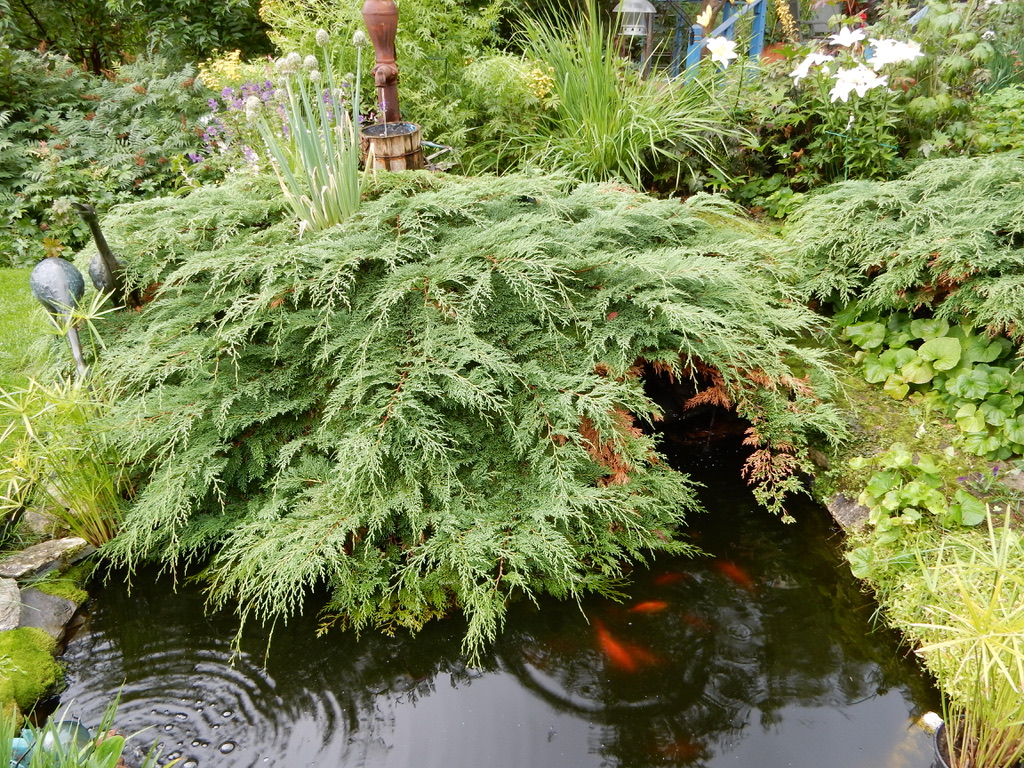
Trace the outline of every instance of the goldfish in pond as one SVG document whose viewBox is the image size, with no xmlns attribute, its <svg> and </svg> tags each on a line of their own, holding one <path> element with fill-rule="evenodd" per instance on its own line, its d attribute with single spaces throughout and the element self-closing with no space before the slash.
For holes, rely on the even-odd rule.
<svg viewBox="0 0 1024 768">
<path fill-rule="evenodd" d="M 653 666 L 661 663 L 662 660 L 659 657 L 643 648 L 633 645 L 626 646 L 628 652 L 632 657 L 636 663 L 648 666 Z"/>
<path fill-rule="evenodd" d="M 736 584 L 746 590 L 752 592 L 756 590 L 756 585 L 754 581 L 748 573 L 735 563 L 727 560 L 717 560 L 714 566 L 717 570 Z"/>
<path fill-rule="evenodd" d="M 654 600 L 650 600 L 641 602 L 630 608 L 630 612 L 639 613 L 652 613 L 664 611 L 668 607 L 668 603 L 664 601 Z"/>
<path fill-rule="evenodd" d="M 653 665 L 659 663 L 660 659 L 646 650 L 642 648 L 617 640 L 598 619 L 594 619 L 593 623 L 599 646 L 611 665 L 622 671 L 629 672 L 635 672 L 642 665 Z"/>
<path fill-rule="evenodd" d="M 624 671 L 633 672 L 637 670 L 637 664 L 624 645 L 614 638 L 599 620 L 595 619 L 593 622 L 598 642 L 603 652 L 613 666 Z"/>
<path fill-rule="evenodd" d="M 670 586 L 680 581 L 684 578 L 684 574 L 677 572 L 666 572 L 653 577 L 653 583 L 658 586 Z"/>
</svg>

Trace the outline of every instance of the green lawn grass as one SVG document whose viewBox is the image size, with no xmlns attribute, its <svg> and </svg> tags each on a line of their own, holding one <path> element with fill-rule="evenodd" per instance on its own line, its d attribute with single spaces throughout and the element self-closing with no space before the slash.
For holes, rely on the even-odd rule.
<svg viewBox="0 0 1024 768">
<path fill-rule="evenodd" d="M 30 344 L 48 331 L 44 312 L 31 294 L 28 284 L 30 269 L 2 268 L 0 272 L 0 388 L 15 389 L 24 386 L 27 381 L 25 370 Z"/>
</svg>

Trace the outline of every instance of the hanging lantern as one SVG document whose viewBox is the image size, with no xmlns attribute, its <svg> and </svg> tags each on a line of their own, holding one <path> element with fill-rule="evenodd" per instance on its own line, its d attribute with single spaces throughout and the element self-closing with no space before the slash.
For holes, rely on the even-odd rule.
<svg viewBox="0 0 1024 768">
<path fill-rule="evenodd" d="M 652 30 L 653 24 L 653 18 L 656 12 L 655 6 L 647 0 L 622 0 L 613 10 L 621 19 L 619 34 L 624 37 L 647 37 Z"/>
</svg>

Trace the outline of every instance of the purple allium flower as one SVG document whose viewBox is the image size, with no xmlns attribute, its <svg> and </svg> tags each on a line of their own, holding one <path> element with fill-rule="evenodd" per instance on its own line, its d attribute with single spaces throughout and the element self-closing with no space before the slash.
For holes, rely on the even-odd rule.
<svg viewBox="0 0 1024 768">
<path fill-rule="evenodd" d="M 193 152 L 187 153 L 188 159 L 193 163 L 198 163 L 203 161 L 203 155 Z"/>
<path fill-rule="evenodd" d="M 207 102 L 209 108 L 213 111 L 217 111 L 219 108 L 219 102 L 214 98 L 210 98 Z"/>
<path fill-rule="evenodd" d="M 226 100 L 232 98 L 234 95 L 234 89 L 231 87 L 225 87 L 221 92 L 221 97 Z"/>
</svg>

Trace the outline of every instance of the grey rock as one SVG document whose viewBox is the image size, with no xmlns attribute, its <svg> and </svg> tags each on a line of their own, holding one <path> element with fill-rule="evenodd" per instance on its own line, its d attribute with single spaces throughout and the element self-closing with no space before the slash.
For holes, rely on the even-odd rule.
<svg viewBox="0 0 1024 768">
<path fill-rule="evenodd" d="M 46 508 L 40 507 L 31 507 L 26 508 L 22 516 L 22 522 L 34 533 L 41 536 L 53 537 L 54 533 L 60 528 L 59 523 L 56 522 L 52 514 L 47 514 Z"/>
<path fill-rule="evenodd" d="M 22 591 L 21 596 L 20 627 L 36 627 L 44 630 L 59 643 L 64 636 L 65 629 L 77 610 L 77 605 L 69 599 L 48 594 L 36 588 L 30 588 Z"/>
<path fill-rule="evenodd" d="M 19 624 L 21 607 L 21 594 L 16 582 L 12 579 L 0 579 L 0 631 L 4 631 L 17 628 Z"/>
<path fill-rule="evenodd" d="M 76 537 L 70 537 L 43 542 L 32 546 L 4 560 L 0 565 L 0 577 L 18 579 L 26 577 L 43 575 L 57 568 L 65 568 L 91 554 L 96 550 L 83 539 Z"/>
<path fill-rule="evenodd" d="M 847 498 L 841 494 L 837 494 L 826 505 L 828 510 L 843 529 L 848 530 L 857 528 L 865 524 L 870 514 L 870 509 Z"/>
</svg>

